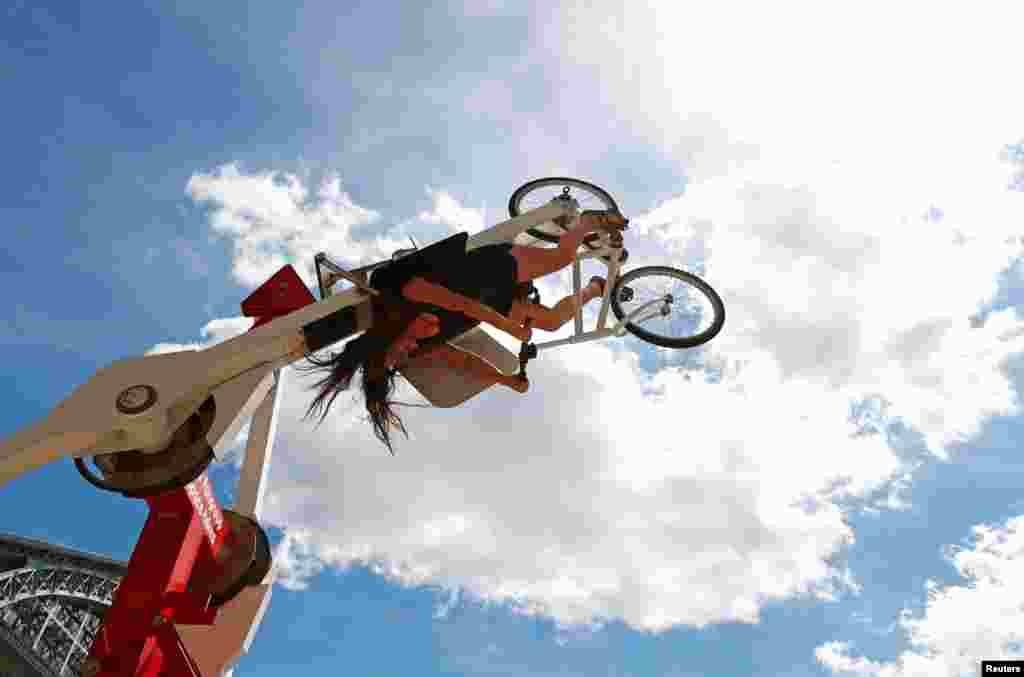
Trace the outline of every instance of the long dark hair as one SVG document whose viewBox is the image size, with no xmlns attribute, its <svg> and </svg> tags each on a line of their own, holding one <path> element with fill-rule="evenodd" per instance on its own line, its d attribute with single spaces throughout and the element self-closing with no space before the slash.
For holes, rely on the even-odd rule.
<svg viewBox="0 0 1024 677">
<path fill-rule="evenodd" d="M 385 364 L 386 351 L 420 313 L 413 304 L 389 295 L 382 295 L 371 299 L 373 326 L 361 335 L 345 344 L 342 351 L 322 358 L 310 353 L 305 356 L 309 364 L 295 366 L 299 371 L 319 372 L 325 375 L 309 389 L 316 389 L 317 393 L 303 419 L 319 414 L 319 423 L 323 422 L 331 405 L 339 394 L 349 388 L 356 371 L 362 370 L 361 385 L 367 411 L 376 437 L 388 447 L 389 452 L 394 455 L 390 436 L 391 428 L 396 427 L 408 438 L 407 430 L 393 407 L 402 403 L 390 400 L 396 388 L 397 369 L 388 369 Z"/>
</svg>

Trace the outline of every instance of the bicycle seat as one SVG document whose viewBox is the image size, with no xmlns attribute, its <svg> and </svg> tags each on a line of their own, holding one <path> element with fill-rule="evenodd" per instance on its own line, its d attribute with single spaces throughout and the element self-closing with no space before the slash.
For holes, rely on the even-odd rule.
<svg viewBox="0 0 1024 677">
<path fill-rule="evenodd" d="M 476 396 L 493 386 L 441 363 L 409 364 L 399 369 L 403 376 L 429 402 L 435 407 L 446 408 L 455 407 Z M 505 374 L 515 374 L 519 367 L 518 357 L 502 345 L 481 328 L 476 327 L 449 342 L 449 346 L 464 352 L 472 353 Z"/>
</svg>

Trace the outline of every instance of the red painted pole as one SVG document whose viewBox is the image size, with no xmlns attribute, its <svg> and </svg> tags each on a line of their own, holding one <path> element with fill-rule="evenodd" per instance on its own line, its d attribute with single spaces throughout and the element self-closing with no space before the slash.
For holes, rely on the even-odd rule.
<svg viewBox="0 0 1024 677">
<path fill-rule="evenodd" d="M 129 562 L 128 571 L 115 594 L 112 607 L 106 615 L 82 672 L 102 677 L 201 677 L 174 629 L 174 620 L 196 624 L 212 624 L 217 610 L 208 608 L 209 597 L 200 584 L 219 569 L 216 559 L 225 538 L 224 519 L 205 473 L 184 488 L 146 499 L 150 513 Z"/>
</svg>

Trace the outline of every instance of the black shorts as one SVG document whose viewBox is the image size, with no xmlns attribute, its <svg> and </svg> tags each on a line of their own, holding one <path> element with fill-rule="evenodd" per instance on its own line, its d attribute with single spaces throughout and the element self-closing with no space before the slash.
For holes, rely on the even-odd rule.
<svg viewBox="0 0 1024 677">
<path fill-rule="evenodd" d="M 518 264 L 511 252 L 513 245 L 506 243 L 488 245 L 465 252 L 467 234 L 461 233 L 377 270 L 371 276 L 371 286 L 397 295 L 408 280 L 417 275 L 421 275 L 431 282 L 445 287 L 451 291 L 476 300 L 507 317 L 520 288 L 518 281 Z M 420 343 L 424 347 L 448 341 L 480 324 L 476 319 L 429 304 L 416 304 L 422 312 L 435 314 L 440 320 L 440 333 Z"/>
<path fill-rule="evenodd" d="M 471 282 L 474 289 L 451 289 L 472 297 L 503 315 L 508 316 L 519 287 L 518 279 L 518 264 L 511 252 L 513 245 L 504 243 L 480 247 L 467 253 L 464 264 L 467 268 L 465 275 L 459 275 L 460 281 L 464 280 L 467 287 Z"/>
</svg>

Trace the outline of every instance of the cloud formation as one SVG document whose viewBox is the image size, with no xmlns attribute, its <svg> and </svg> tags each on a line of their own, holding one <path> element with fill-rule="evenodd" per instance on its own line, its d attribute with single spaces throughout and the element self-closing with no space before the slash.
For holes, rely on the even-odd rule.
<svg viewBox="0 0 1024 677">
<path fill-rule="evenodd" d="M 684 195 L 635 220 L 638 234 L 656 240 L 682 261 L 700 252 L 708 280 L 724 298 L 729 318 L 725 332 L 708 346 L 707 360 L 727 369 L 772 368 L 782 381 L 807 379 L 821 388 L 844 392 L 853 400 L 876 395 L 891 403 L 890 414 L 902 418 L 926 435 L 931 450 L 940 456 L 945 446 L 973 434 L 981 417 L 1010 411 L 1012 393 L 1001 367 L 1008 356 L 1020 350 L 1019 324 L 1011 311 L 991 316 L 982 328 L 971 320 L 997 292 L 997 275 L 1021 255 L 1012 216 L 1024 215 L 1024 201 L 1006 202 L 1000 222 L 977 219 L 972 215 L 987 208 L 986 198 L 1001 200 L 1008 193 L 1001 181 L 977 197 L 977 202 L 951 207 L 937 221 L 933 214 L 879 210 L 867 217 L 824 175 L 805 187 L 796 188 L 767 184 L 759 166 L 751 172 L 694 184 Z"/>
<path fill-rule="evenodd" d="M 244 317 L 234 317 L 230 318 L 220 318 L 210 321 L 200 329 L 200 341 L 183 344 L 166 342 L 157 344 L 144 354 L 148 355 L 170 353 L 188 350 L 204 350 L 248 331 L 253 326 L 253 319 Z"/>
<path fill-rule="evenodd" d="M 379 214 L 355 205 L 348 194 L 342 191 L 339 176 L 329 177 L 313 192 L 298 175 L 280 172 L 243 173 L 237 165 L 229 164 L 208 173 L 199 173 L 190 178 L 186 188 L 187 195 L 196 203 L 210 205 L 209 223 L 214 233 L 228 238 L 234 246 L 234 278 L 244 286 L 258 286 L 285 264 L 292 262 L 308 286 L 316 284 L 312 269 L 312 258 L 318 251 L 327 251 L 345 264 L 356 265 L 369 257 L 378 257 L 399 245 L 390 241 L 358 240 L 352 236 L 355 228 L 378 221 Z"/>
<path fill-rule="evenodd" d="M 228 239 L 234 247 L 233 277 L 242 286 L 257 287 L 284 265 L 291 263 L 308 287 L 316 287 L 312 258 L 322 250 L 343 265 L 354 267 L 389 257 L 394 250 L 409 245 L 402 231 L 410 222 L 405 222 L 385 233 L 382 227 L 372 236 L 361 233 L 365 228 L 379 223 L 381 213 L 357 205 L 343 189 L 339 175 L 326 176 L 318 186 L 307 186 L 305 178 L 287 172 L 269 171 L 246 173 L 237 164 L 226 164 L 208 173 L 198 172 L 190 178 L 185 191 L 193 201 L 210 208 L 209 223 L 213 232 Z M 445 192 L 426 187 L 426 193 L 433 203 L 431 209 L 421 211 L 414 220 L 428 224 L 440 224 L 451 231 L 468 230 L 475 232 L 483 228 L 483 210 L 464 207 Z"/>
<path fill-rule="evenodd" d="M 1024 517 L 1016 517 L 997 525 L 974 526 L 971 546 L 950 547 L 945 556 L 964 580 L 963 584 L 942 586 L 932 581 L 927 582 L 928 601 L 923 613 L 902 612 L 898 624 L 909 640 L 910 647 L 893 662 L 882 662 L 855 655 L 855 648 L 848 642 L 834 641 L 818 647 L 815 653 L 817 661 L 838 675 L 869 675 L 879 677 L 956 677 L 976 673 L 981 659 L 1018 659 L 1024 657 L 1024 580 L 1021 574 L 1021 564 L 1024 557 Z"/>
</svg>

